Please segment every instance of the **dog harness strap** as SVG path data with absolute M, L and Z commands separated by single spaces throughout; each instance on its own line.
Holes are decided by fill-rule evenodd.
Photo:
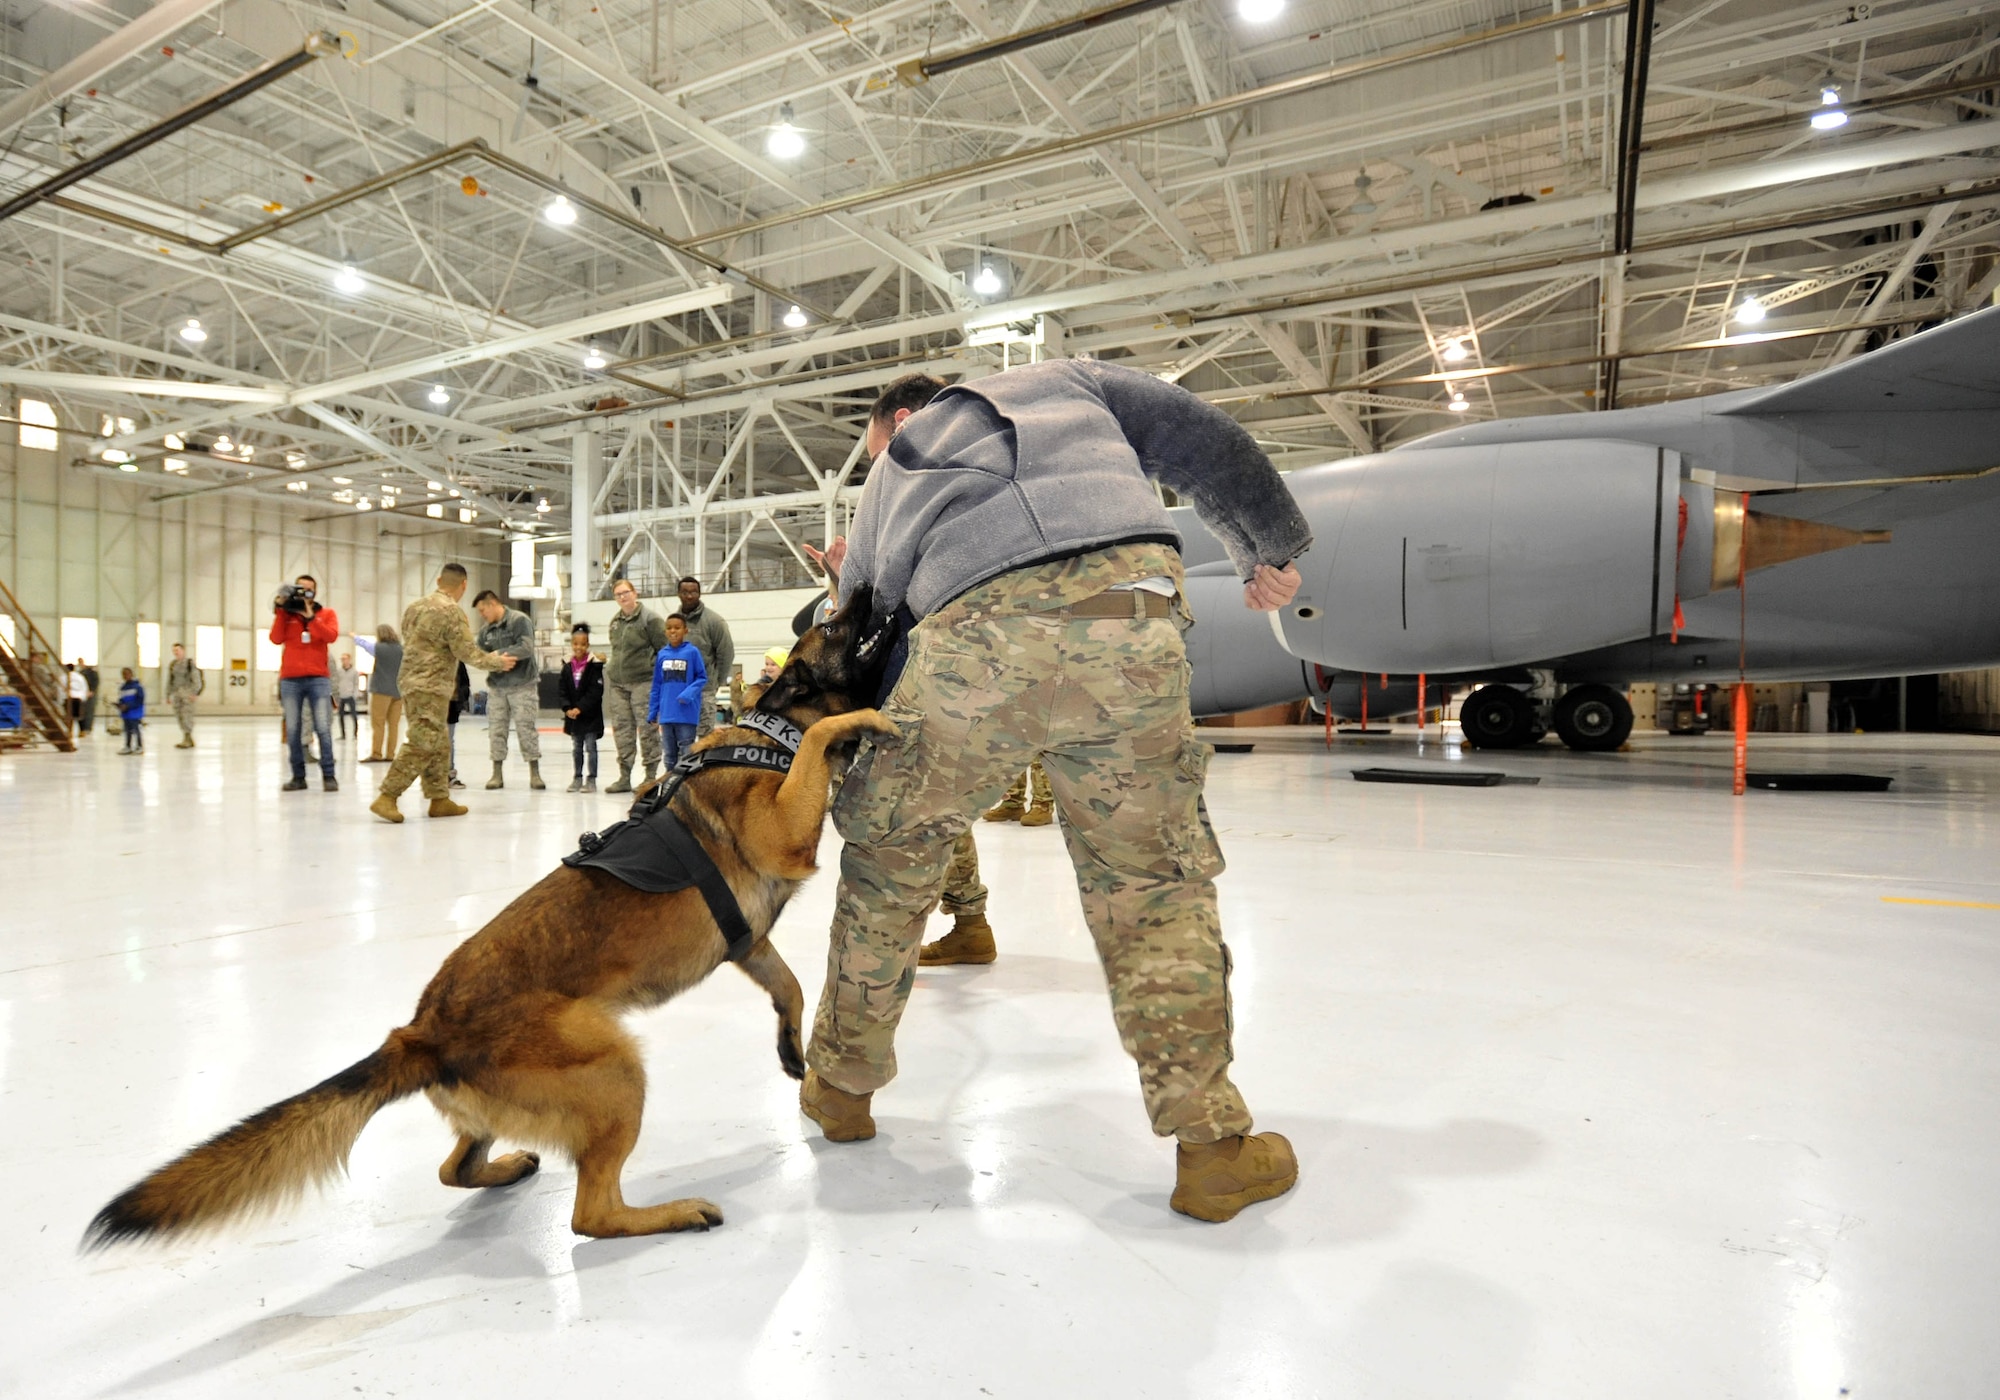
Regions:
M 707 852 L 672 811 L 663 811 L 649 823 L 695 884 L 728 945 L 728 960 L 739 962 L 751 952 L 755 936 L 726 880 Z
M 764 734 L 795 754 L 803 738 L 803 733 L 798 727 L 779 716 L 753 710 L 737 718 L 734 723 L 739 727 L 748 728 Z

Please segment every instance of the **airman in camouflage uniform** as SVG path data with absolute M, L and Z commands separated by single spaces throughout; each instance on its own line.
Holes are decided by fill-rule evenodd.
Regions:
M 1230 1079 L 1232 1012 L 1214 881 L 1224 864 L 1201 798 L 1207 758 L 1190 719 L 1179 538 L 1146 477 L 1189 498 L 1243 575 L 1245 605 L 1271 611 L 1293 600 L 1301 580 L 1289 562 L 1312 542 L 1309 530 L 1272 466 L 1240 426 L 1185 391 L 1126 367 L 1058 360 L 952 387 L 893 384 L 871 411 L 866 447 L 875 457 L 850 549 L 840 540 L 826 554 L 847 600 L 867 586 L 874 612 L 914 619 L 902 670 L 879 709 L 895 731 L 864 740 L 832 809 L 844 842 L 827 967 L 800 1103 L 832 1142 L 872 1138 L 871 1094 L 896 1074 L 893 1036 L 912 987 L 921 931 L 958 837 L 1034 758 L 1045 763 L 1123 1046 L 1134 1059 L 1154 1131 L 1179 1139 L 1172 1209 L 1215 1222 L 1293 1186 L 1298 1162 L 1282 1135 L 1253 1133 L 1249 1110 Z
M 959 834 L 953 844 L 938 903 L 941 910 L 954 918 L 953 928 L 940 939 L 921 947 L 919 961 L 922 966 L 961 964 L 988 964 L 996 960 L 997 950 L 991 926 L 985 916 L 988 891 L 981 879 L 978 854 L 969 828 Z
M 439 575 L 436 592 L 409 605 L 402 618 L 404 649 L 399 676 L 406 720 L 406 736 L 370 810 L 388 822 L 403 821 L 396 798 L 420 777 L 432 817 L 463 815 L 468 809 L 450 799 L 450 737 L 446 724 L 459 662 L 488 671 L 509 669 L 516 661 L 512 656 L 484 651 L 477 645 L 467 617 L 460 604 L 468 582 L 463 566 L 447 563 Z
M 1037 760 L 1014 779 L 999 804 L 985 813 L 984 820 L 991 822 L 1018 821 L 1021 825 L 1032 827 L 1046 825 L 1053 821 L 1053 798 L 1046 772 Z

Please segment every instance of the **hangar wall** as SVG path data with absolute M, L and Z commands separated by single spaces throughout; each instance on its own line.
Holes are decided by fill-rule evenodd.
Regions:
M 114 691 L 118 667 L 138 665 L 137 622 L 161 623 L 161 666 L 140 672 L 155 702 L 163 699 L 164 665 L 176 640 L 194 650 L 197 625 L 224 627 L 225 663 L 222 673 L 208 672 L 205 702 L 231 709 L 276 711 L 278 675 L 260 667 L 257 638 L 268 634 L 271 596 L 278 585 L 302 572 L 313 574 L 348 635 L 398 621 L 406 604 L 428 591 L 440 563 L 455 558 L 469 569 L 472 591 L 504 585 L 492 539 L 473 531 L 434 527 L 374 512 L 310 519 L 326 509 L 277 507 L 246 496 L 218 493 L 162 502 L 159 478 L 131 484 L 60 466 L 66 454 L 19 447 L 10 433 L 0 440 L 0 575 L 41 630 L 58 641 L 63 616 L 97 619 L 100 667 Z

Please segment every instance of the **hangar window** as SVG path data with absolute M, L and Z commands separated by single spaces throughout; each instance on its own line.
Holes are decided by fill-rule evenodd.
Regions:
M 24 398 L 19 401 L 19 417 L 21 421 L 18 438 L 20 447 L 51 451 L 57 450 L 59 438 L 55 430 L 58 422 L 54 409 L 48 402 Z
M 195 664 L 204 671 L 221 670 L 225 664 L 225 646 L 224 629 L 220 626 L 198 625 L 195 630 Z
M 95 667 L 98 660 L 98 621 L 94 618 L 70 617 L 61 617 L 59 632 L 62 663 L 70 663 L 80 660 Z
M 161 663 L 161 646 L 160 625 L 156 622 L 141 622 L 136 624 L 138 661 L 139 668 L 157 668 Z

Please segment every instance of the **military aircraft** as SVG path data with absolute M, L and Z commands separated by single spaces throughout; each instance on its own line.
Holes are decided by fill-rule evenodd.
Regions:
M 1476 688 L 1460 707 L 1464 737 L 1477 747 L 1506 748 L 1539 740 L 1550 726 L 1574 749 L 1615 750 L 1629 735 L 1633 714 L 1621 689 L 1638 682 L 1731 682 L 1742 672 L 1752 681 L 1877 677 L 2000 665 L 2000 307 L 1971 314 L 1785 385 L 1617 411 L 1485 421 L 1439 432 L 1388 452 L 1292 471 L 1285 478 L 1316 536 L 1298 563 L 1304 586 L 1279 614 L 1247 612 L 1222 546 L 1185 510 L 1176 511 L 1197 625 L 1188 634 L 1196 714 L 1222 714 L 1309 696 L 1351 717 L 1364 679 L 1378 715 L 1416 708 L 1415 679 Z

